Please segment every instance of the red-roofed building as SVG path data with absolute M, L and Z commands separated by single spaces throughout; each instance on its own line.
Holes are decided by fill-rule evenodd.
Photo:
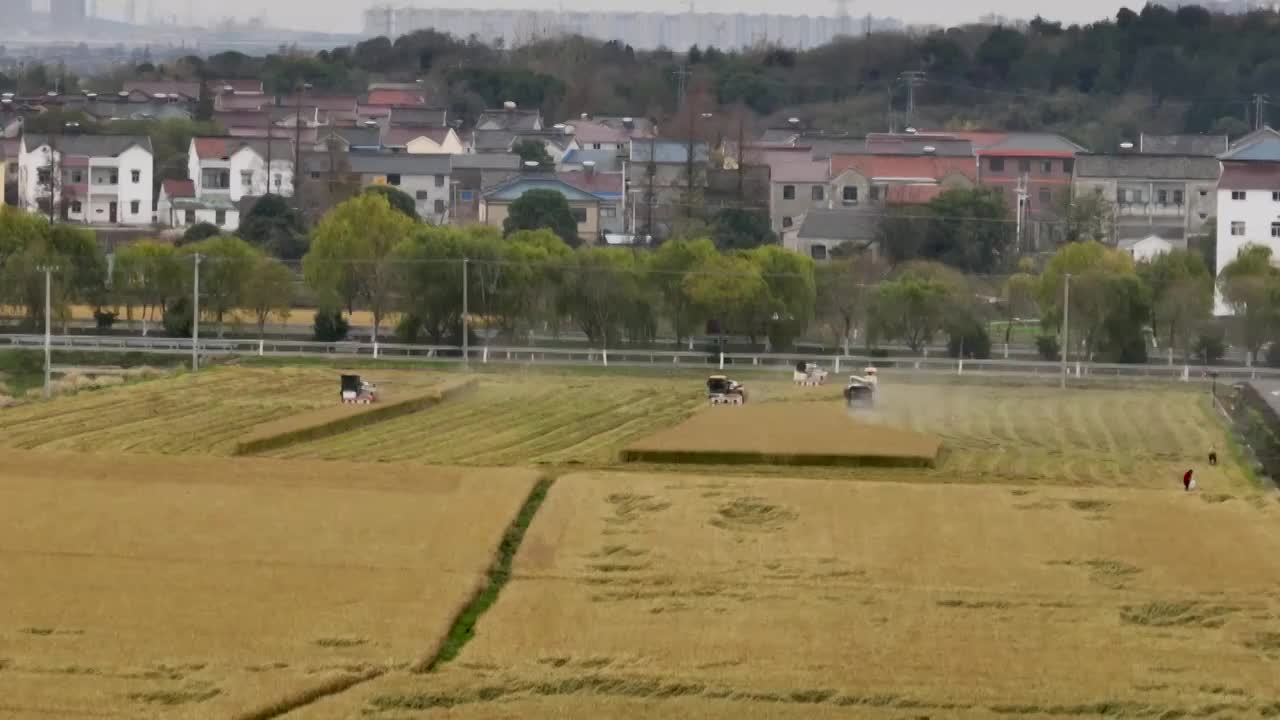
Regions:
M 563 171 L 556 173 L 557 178 L 571 186 L 600 197 L 600 233 L 619 234 L 626 231 L 626 219 L 624 211 L 624 197 L 625 175 L 620 172 L 599 172 L 591 165 L 586 165 L 583 170 Z
M 394 107 L 421 107 L 426 105 L 426 99 L 421 92 L 401 89 L 372 89 L 363 104 L 367 106 Z
M 831 207 L 850 207 L 866 204 L 894 203 L 899 204 L 922 204 L 948 189 L 972 187 L 977 184 L 978 172 L 975 157 L 946 157 L 930 155 L 900 155 L 875 154 L 871 155 L 833 155 L 830 161 L 832 180 Z

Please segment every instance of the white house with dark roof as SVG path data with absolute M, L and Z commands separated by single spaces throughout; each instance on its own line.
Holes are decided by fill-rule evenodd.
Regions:
M 1269 247 L 1276 258 L 1280 258 L 1280 133 L 1269 127 L 1265 127 L 1238 140 L 1221 156 L 1222 174 L 1218 184 L 1216 272 L 1220 273 L 1246 246 L 1255 245 Z M 1215 315 L 1233 315 L 1219 293 L 1215 293 Z
M 435 154 L 379 153 L 351 153 L 347 158 L 352 175 L 359 176 L 361 187 L 387 186 L 396 188 L 413 198 L 418 216 L 438 224 L 449 222 L 453 190 L 450 180 L 451 156 Z
M 85 135 L 51 136 L 28 134 L 23 136 L 19 150 L 18 186 L 20 206 L 32 212 L 47 212 L 51 201 L 63 219 L 95 225 L 150 225 L 153 221 L 153 156 L 151 140 L 145 136 Z
M 259 196 L 269 193 L 285 196 L 293 196 L 294 156 L 294 144 L 288 140 L 222 137 L 198 137 L 192 139 L 188 155 L 188 176 L 193 182 L 197 198 L 220 197 L 237 204 L 244 196 Z

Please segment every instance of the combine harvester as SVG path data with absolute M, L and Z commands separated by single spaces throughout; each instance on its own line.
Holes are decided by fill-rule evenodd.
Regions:
M 730 379 L 723 375 L 711 375 L 707 381 L 708 401 L 713 405 L 725 404 L 738 405 L 745 404 L 747 400 L 747 391 L 744 384 Z
M 815 363 L 811 363 L 799 362 L 796 366 L 793 376 L 793 381 L 796 385 L 809 386 L 819 386 L 825 384 L 826 380 L 828 376 L 828 372 Z
M 362 380 L 360 376 L 343 374 L 341 378 L 341 400 L 343 404 L 371 404 L 378 401 L 378 390 L 376 385 Z
M 844 396 L 848 408 L 873 408 L 875 404 L 875 396 L 878 384 L 878 370 L 873 367 L 868 367 L 861 376 L 852 374 L 844 391 Z

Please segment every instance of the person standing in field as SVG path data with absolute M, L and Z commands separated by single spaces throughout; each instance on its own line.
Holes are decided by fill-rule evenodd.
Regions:
M 1208 457 L 1209 465 L 1212 466 L 1216 466 L 1218 461 L 1218 456 L 1216 451 L 1216 447 L 1211 447 Z
M 1183 477 L 1184 491 L 1189 491 L 1194 487 L 1193 470 L 1188 468 Z

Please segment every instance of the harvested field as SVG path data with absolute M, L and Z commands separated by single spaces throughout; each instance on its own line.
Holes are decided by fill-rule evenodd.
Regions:
M 514 470 L 465 471 L 404 466 L 198 458 L 48 454 L 9 451 L 0 472 L 0 595 L 0 714 L 6 718 L 227 718 L 348 676 L 406 666 L 431 655 L 483 578 L 505 530 L 536 481 L 533 472 Z
M 1192 494 L 1130 490 L 862 483 L 693 476 L 584 473 L 559 478 L 520 547 L 512 579 L 458 659 L 430 677 L 394 672 L 298 712 L 299 720 L 350 718 L 649 717 L 779 718 L 840 717 L 1265 717 L 1280 701 L 1272 637 L 1280 637 L 1280 504 L 1204 503 Z
M 673 463 L 907 467 L 935 466 L 941 442 L 935 436 L 854 420 L 840 402 L 775 402 L 736 406 L 708 407 L 677 426 L 663 430 L 628 446 L 622 453 L 623 460 L 638 462 Z
M 656 430 L 678 423 L 705 403 L 705 391 L 696 380 L 673 380 L 618 377 L 583 377 L 525 374 L 509 376 L 482 375 L 480 386 L 463 400 L 328 439 L 285 448 L 268 454 L 278 458 L 363 459 L 474 465 L 614 463 L 621 447 Z
M 380 397 L 376 404 L 338 404 L 278 420 L 256 427 L 237 441 L 234 455 L 249 455 L 321 438 L 331 437 L 361 427 L 365 427 L 426 409 L 449 399 L 459 397 L 476 385 L 477 379 L 457 377 L 430 389 L 407 392 L 400 397 Z
M 232 454 L 240 437 L 258 425 L 310 411 L 336 406 L 340 371 L 323 369 L 257 369 L 228 367 L 183 374 L 155 381 L 76 394 L 70 397 L 5 409 L 0 415 L 0 448 L 110 452 Z M 386 388 L 389 399 L 405 394 L 421 392 L 442 381 L 439 373 L 386 370 L 369 376 Z

